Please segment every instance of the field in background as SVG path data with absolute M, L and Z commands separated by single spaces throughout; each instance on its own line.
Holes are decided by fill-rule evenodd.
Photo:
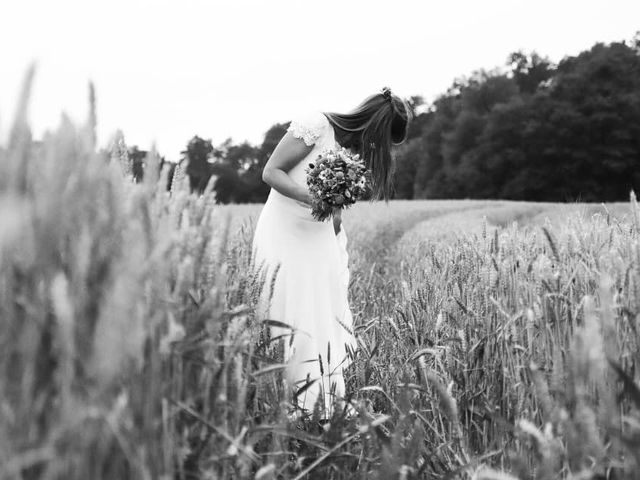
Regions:
M 29 81 L 7 147 L 0 154 L 0 479 L 375 479 L 560 479 L 637 478 L 640 462 L 640 334 L 640 210 L 633 195 L 629 203 L 604 206 L 540 204 L 497 201 L 429 201 L 358 205 L 345 214 L 351 269 L 350 296 L 359 348 L 346 376 L 348 396 L 355 414 L 346 415 L 337 404 L 331 422 L 321 426 L 316 411 L 297 417 L 291 415 L 291 396 L 283 385 L 278 343 L 269 337 L 269 319 L 256 318 L 254 306 L 264 280 L 252 274 L 251 231 L 259 205 L 217 206 L 210 195 L 189 195 L 188 180 L 177 171 L 171 193 L 166 192 L 167 170 L 158 172 L 159 158 L 151 153 L 141 185 L 124 178 L 126 158 L 96 150 L 93 122 L 78 128 L 66 119 L 38 145 L 32 141 L 25 117 Z
M 443 235 L 462 233 L 478 233 L 477 227 L 486 216 L 486 226 L 505 227 L 516 220 L 521 227 L 538 225 L 543 226 L 547 220 L 552 224 L 558 224 L 574 214 L 589 217 L 594 214 L 609 214 L 620 221 L 629 220 L 629 204 L 625 202 L 617 203 L 550 203 L 492 200 L 392 200 L 387 204 L 380 202 L 357 204 L 344 212 L 343 218 L 347 233 L 364 229 L 368 232 L 391 222 L 401 224 L 408 228 L 402 234 L 415 234 L 423 238 Z M 256 222 L 263 204 L 240 204 L 238 205 L 220 205 L 217 210 L 220 216 L 230 215 L 232 220 L 232 228 L 236 230 L 243 225 L 250 225 Z M 443 222 L 441 227 L 436 227 L 439 222 Z

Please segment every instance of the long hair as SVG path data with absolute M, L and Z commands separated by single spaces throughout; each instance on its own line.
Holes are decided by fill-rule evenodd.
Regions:
M 373 198 L 388 201 L 393 193 L 393 179 L 394 167 L 391 152 L 392 145 L 402 143 L 406 138 L 410 123 L 413 118 L 413 112 L 408 102 L 390 92 L 392 91 L 385 86 L 381 93 L 372 94 L 353 110 L 346 114 L 330 112 L 323 112 L 334 129 L 337 141 L 342 147 L 349 148 L 360 154 L 365 161 L 371 174 Z

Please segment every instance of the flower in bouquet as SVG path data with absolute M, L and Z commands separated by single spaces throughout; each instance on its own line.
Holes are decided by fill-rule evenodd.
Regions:
M 326 149 L 320 153 L 314 162 L 309 164 L 306 170 L 308 187 L 313 199 L 312 204 L 312 214 L 315 219 L 323 221 L 329 218 L 335 209 L 343 209 L 349 207 L 362 197 L 365 192 L 366 186 L 365 174 L 366 170 L 364 163 L 358 154 L 353 154 L 343 147 L 338 150 Z

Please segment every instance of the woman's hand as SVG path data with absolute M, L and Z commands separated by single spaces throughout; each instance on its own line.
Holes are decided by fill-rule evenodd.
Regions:
M 296 201 L 299 205 L 304 207 L 307 208 L 312 208 L 312 197 L 311 193 L 307 190 L 308 191 L 301 191 L 301 192 L 296 199 Z

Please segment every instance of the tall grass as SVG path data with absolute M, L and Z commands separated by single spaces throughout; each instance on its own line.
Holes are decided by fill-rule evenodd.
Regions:
M 640 286 L 640 212 L 633 197 L 625 219 L 603 213 L 557 217 L 555 222 L 523 226 L 511 221 L 531 218 L 549 206 L 488 202 L 393 202 L 390 208 L 360 204 L 345 216 L 351 259 L 351 296 L 359 347 L 347 375 L 348 397 L 356 415 L 348 415 L 337 405 L 330 423 L 320 425 L 317 411 L 295 416 L 291 393 L 283 383 L 280 344 L 268 334 L 269 319 L 255 318 L 255 303 L 267 280 L 254 275 L 251 254 L 252 220 L 243 221 L 246 209 L 214 206 L 211 195 L 190 196 L 184 174 L 177 168 L 171 192 L 165 192 L 167 170 L 160 171 L 157 155 L 150 153 L 143 184 L 132 183 L 124 138 L 117 135 L 109 151 L 96 150 L 94 108 L 81 128 L 66 119 L 39 142 L 32 141 L 26 114 L 33 73 L 29 73 L 7 147 L 0 154 L 0 479 L 277 479 L 542 478 L 636 478 L 640 460 L 640 391 L 638 385 Z
M 229 405 L 244 395 L 242 389 L 223 402 L 224 381 L 234 385 L 242 371 L 248 331 L 241 326 L 250 319 L 239 288 L 226 273 L 225 222 L 212 208 L 211 196 L 189 196 L 184 179 L 176 178 L 173 193 L 165 192 L 166 172 L 159 172 L 156 153 L 149 154 L 144 184 L 132 184 L 127 178 L 126 158 L 116 147 L 113 154 L 95 151 L 93 124 L 77 128 L 64 117 L 56 130 L 45 135 L 41 143 L 33 142 L 25 119 L 31 79 L 29 74 L 9 144 L 0 159 L 2 234 L 0 265 L 0 361 L 1 375 L 0 470 L 3 478 L 172 478 L 175 472 L 185 478 L 197 471 L 201 454 L 211 458 L 219 450 L 236 444 L 245 412 Z M 205 437 L 219 431 L 225 441 L 208 443 L 214 448 L 204 451 Z M 237 352 L 229 363 L 228 352 Z
M 414 259 L 423 259 L 407 266 L 402 277 L 406 282 L 402 301 L 393 315 L 362 336 L 365 352 L 377 352 L 364 358 L 365 382 L 379 386 L 386 394 L 375 399 L 385 410 L 404 388 L 416 390 L 410 409 L 423 423 L 427 433 L 423 458 L 431 464 L 431 473 L 445 474 L 462 466 L 464 456 L 489 456 L 487 463 L 511 469 L 520 478 L 567 478 L 571 475 L 602 474 L 615 467 L 633 479 L 637 468 L 637 405 L 633 401 L 637 388 L 630 377 L 639 360 L 635 291 L 638 238 L 637 228 L 596 216 L 589 219 L 575 217 L 556 229 L 518 229 L 516 224 L 502 231 L 415 246 Z M 444 395 L 441 385 L 425 389 L 425 369 L 450 388 Z M 622 429 L 621 413 L 629 430 Z M 461 428 L 462 442 L 455 439 Z M 444 405 L 450 401 L 457 409 Z

